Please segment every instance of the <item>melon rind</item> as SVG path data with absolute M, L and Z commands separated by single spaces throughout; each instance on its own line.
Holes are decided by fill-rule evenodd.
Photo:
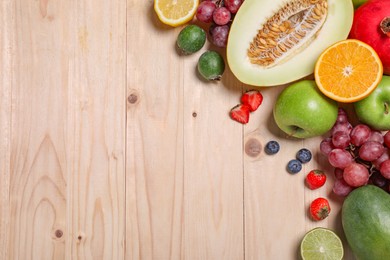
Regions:
M 247 56 L 247 49 L 258 31 L 267 20 L 290 0 L 245 0 L 236 15 L 231 26 L 228 39 L 227 50 L 227 61 L 230 69 L 237 79 L 246 84 L 255 86 L 266 87 L 286 84 L 297 80 L 307 76 L 313 73 L 316 61 L 322 52 L 331 45 L 347 38 L 351 28 L 353 20 L 354 8 L 351 0 L 328 0 L 328 14 L 322 28 L 314 40 L 304 49 L 285 62 L 269 68 L 262 67 L 256 64 L 252 64 Z

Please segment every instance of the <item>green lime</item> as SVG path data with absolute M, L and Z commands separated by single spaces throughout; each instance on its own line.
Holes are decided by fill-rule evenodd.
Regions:
M 329 229 L 320 227 L 317 227 L 307 232 L 301 242 L 300 249 L 303 260 L 342 260 L 344 253 L 342 242 L 335 232 Z

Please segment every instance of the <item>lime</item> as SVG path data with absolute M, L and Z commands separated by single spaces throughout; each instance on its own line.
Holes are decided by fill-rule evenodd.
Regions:
M 301 255 L 304 260 L 339 260 L 343 258 L 344 252 L 342 242 L 338 236 L 331 230 L 326 228 L 318 227 L 307 232 L 302 240 L 300 245 Z

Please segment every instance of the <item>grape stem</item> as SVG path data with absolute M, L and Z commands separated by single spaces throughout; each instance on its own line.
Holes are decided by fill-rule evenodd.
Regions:
M 220 7 L 224 5 L 224 0 L 218 0 L 214 2 L 216 3 L 215 4 L 219 7 Z
M 351 143 L 347 149 L 352 156 L 354 161 L 362 165 L 368 169 L 369 171 L 369 176 L 372 177 L 370 176 L 376 172 L 378 170 L 374 167 L 376 166 L 370 162 L 364 160 L 359 157 L 359 149 L 354 145 L 352 144 Z

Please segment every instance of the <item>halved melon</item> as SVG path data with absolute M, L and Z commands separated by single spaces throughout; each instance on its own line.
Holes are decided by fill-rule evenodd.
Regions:
M 245 0 L 236 15 L 230 29 L 227 47 L 227 60 L 230 68 L 234 75 L 243 83 L 256 86 L 272 86 L 284 84 L 300 79 L 313 73 L 316 61 L 320 54 L 328 47 L 336 42 L 347 38 L 352 25 L 354 9 L 351 0 Z

